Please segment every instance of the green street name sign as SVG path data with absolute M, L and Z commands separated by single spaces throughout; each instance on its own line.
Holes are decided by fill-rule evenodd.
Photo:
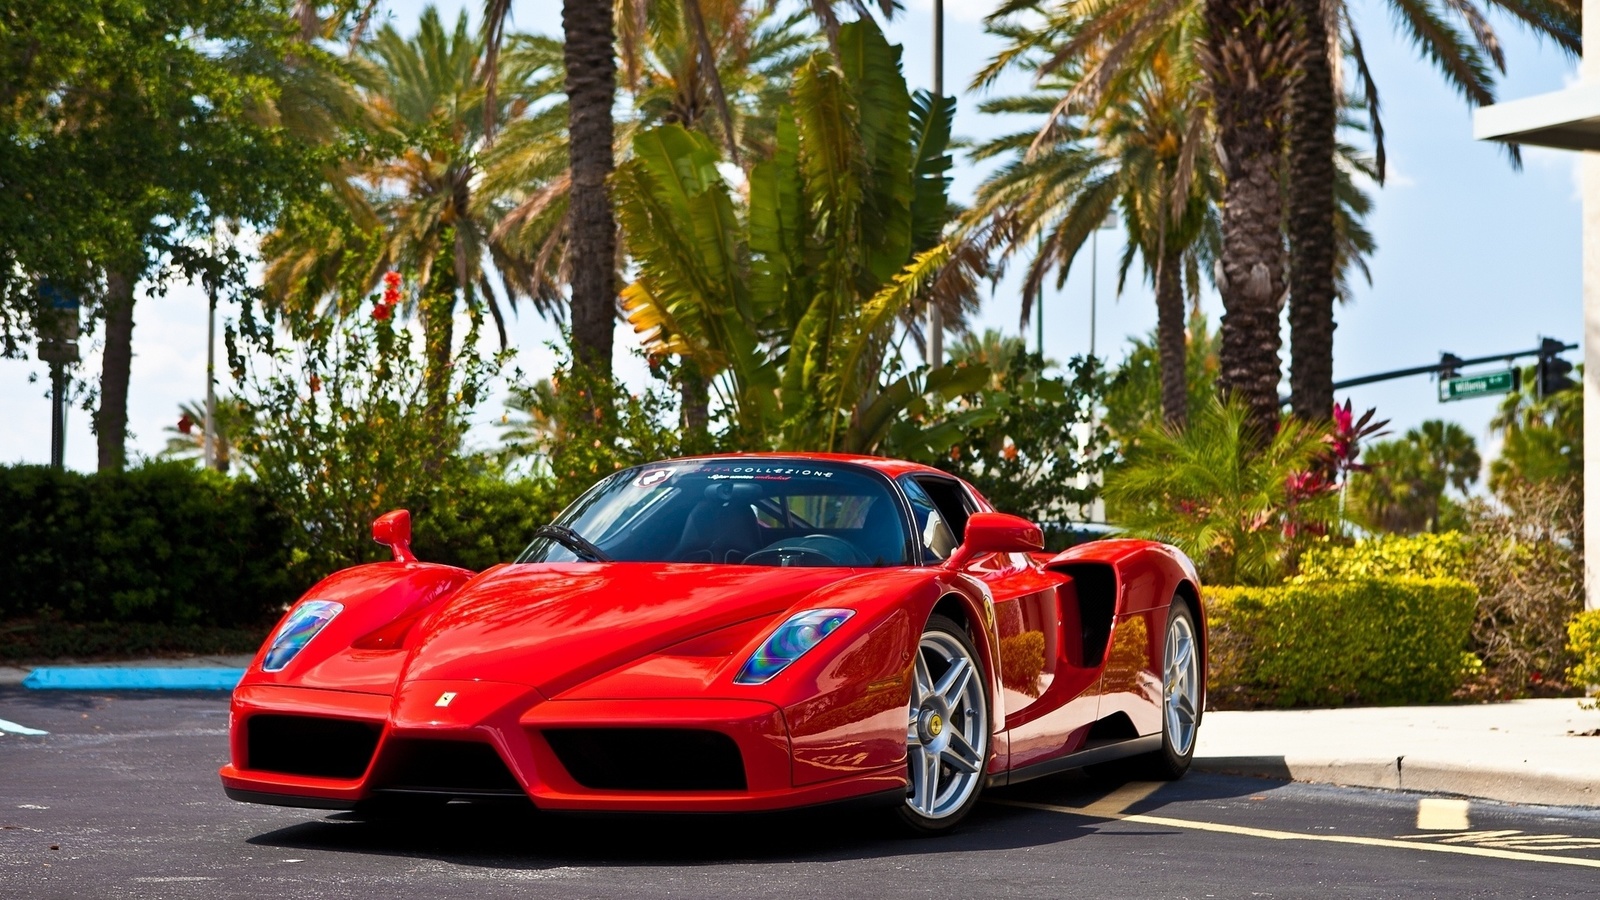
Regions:
M 1506 370 L 1465 377 L 1446 379 L 1440 382 L 1439 397 L 1441 402 L 1465 399 L 1476 397 L 1509 393 L 1517 389 L 1517 373 L 1513 370 Z

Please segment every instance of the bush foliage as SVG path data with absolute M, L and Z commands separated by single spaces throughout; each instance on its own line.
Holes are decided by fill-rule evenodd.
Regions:
M 1208 588 L 1212 696 L 1220 704 L 1326 705 L 1431 703 L 1448 700 L 1477 661 L 1465 651 L 1473 622 L 1476 589 L 1460 580 L 1395 577 L 1339 582 L 1305 582 L 1273 587 Z
M 327 570 L 363 560 L 336 560 L 317 570 L 303 560 L 304 528 L 283 516 L 255 481 L 228 478 L 184 463 L 154 463 L 122 473 L 83 474 L 37 466 L 0 467 L 0 507 L 8 511 L 0 525 L 0 623 L 0 658 L 152 652 L 238 652 L 238 630 L 256 634 Z M 415 510 L 415 550 L 424 559 L 479 569 L 515 558 L 537 528 L 560 511 L 556 492 L 549 481 L 509 481 L 487 475 L 461 480 L 449 494 Z M 382 558 L 382 548 L 373 543 L 371 557 Z M 112 628 L 78 626 L 115 622 Z
M 79 622 L 105 620 L 211 626 L 255 625 L 270 617 L 295 592 L 288 573 L 289 553 L 288 526 L 254 483 L 231 481 L 218 474 L 178 463 L 151 464 L 123 473 L 79 474 L 35 466 L 0 467 L 0 542 L 0 619 L 46 615 Z
M 1409 536 L 1383 535 L 1349 545 L 1343 545 L 1324 540 L 1309 547 L 1299 561 L 1299 573 L 1295 581 L 1340 581 L 1394 577 L 1470 579 L 1472 563 L 1470 538 L 1458 532 L 1446 532 L 1441 534 L 1423 533 Z
M 1600 684 L 1600 610 L 1588 610 L 1577 615 L 1568 624 L 1569 650 L 1578 661 L 1575 665 L 1568 669 L 1567 674 L 1573 683 L 1592 687 Z

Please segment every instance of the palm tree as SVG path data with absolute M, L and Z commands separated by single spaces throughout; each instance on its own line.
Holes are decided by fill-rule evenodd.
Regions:
M 1352 479 L 1352 504 L 1367 527 L 1392 532 L 1406 533 L 1442 531 L 1449 501 L 1445 491 L 1452 487 L 1463 496 L 1478 480 L 1482 464 L 1474 439 L 1458 424 L 1431 419 L 1408 431 L 1401 439 L 1378 442 L 1363 452 L 1364 471 Z
M 1377 171 L 1383 173 L 1382 133 L 1376 90 L 1345 0 L 1172 0 L 1156 3 L 1066 3 L 1061 0 L 1008 0 L 989 18 L 992 24 L 1026 13 L 1068 15 L 1072 25 L 1041 72 L 1047 74 L 1103 46 L 1077 92 L 1061 104 L 1096 110 L 1138 75 L 1176 34 L 1184 36 L 1185 46 L 1199 46 L 1227 180 L 1218 283 L 1225 305 L 1222 387 L 1247 398 L 1262 424 L 1276 416 L 1280 339 L 1277 323 L 1286 286 L 1281 185 L 1285 182 L 1286 122 L 1295 120 L 1311 143 L 1295 162 L 1289 209 L 1306 219 L 1292 226 L 1308 259 L 1300 268 L 1306 279 L 1338 280 L 1338 271 L 1323 272 L 1328 257 L 1339 259 L 1334 207 L 1319 197 L 1308 199 L 1293 192 L 1340 190 L 1328 175 L 1328 155 L 1336 151 L 1327 115 L 1337 115 L 1338 104 L 1289 95 L 1289 88 L 1333 90 L 1335 68 L 1313 60 L 1310 67 L 1328 73 L 1326 84 L 1304 66 L 1308 47 L 1327 49 L 1339 35 L 1355 63 L 1378 148 Z M 1486 59 L 1503 66 L 1498 41 L 1479 8 L 1470 0 L 1390 0 L 1402 28 L 1459 92 L 1476 104 L 1492 102 L 1492 79 Z M 1337 287 L 1306 288 L 1307 304 L 1291 316 L 1301 326 L 1296 357 L 1308 357 L 1301 371 L 1331 379 L 1331 300 Z M 1578 47 L 1577 4 L 1571 0 L 1488 0 L 1491 4 L 1572 51 Z M 1325 419 L 1329 405 L 1320 403 L 1319 387 L 1307 389 L 1305 410 Z M 1448 20 L 1458 18 L 1470 38 Z M 1315 34 L 1320 21 L 1328 38 Z
M 381 150 L 346 170 L 328 189 L 347 219 L 332 229 L 319 220 L 303 228 L 293 221 L 264 240 L 268 295 L 288 309 L 310 315 L 332 304 L 347 314 L 388 269 L 401 269 L 416 276 L 407 305 L 422 318 L 427 338 L 430 406 L 437 410 L 447 403 L 455 311 L 460 303 L 474 312 L 487 308 L 505 346 L 505 316 L 486 261 L 501 275 L 502 289 L 513 311 L 518 295 L 531 294 L 542 313 L 554 312 L 549 295 L 537 292 L 536 264 L 500 238 L 498 225 L 506 204 L 481 189 L 485 92 L 478 80 L 485 46 L 468 27 L 464 11 L 448 31 L 432 6 L 423 11 L 416 35 L 409 39 L 385 25 L 364 50 L 375 70 L 364 92 L 368 113 L 380 131 L 376 146 L 398 146 L 394 153 Z M 538 86 L 537 70 L 514 68 L 523 59 L 509 56 L 501 119 L 515 121 L 527 114 Z
M 604 0 L 564 0 L 562 7 L 571 181 L 568 216 L 568 255 L 576 262 L 571 271 L 571 308 L 572 340 L 575 362 L 598 375 L 609 379 L 617 305 L 615 278 L 617 234 L 608 181 L 615 165 L 613 153 L 614 128 L 612 112 L 616 90 L 616 66 L 613 6 Z M 492 11 L 509 9 L 509 0 L 489 0 L 491 34 L 497 34 L 504 15 L 495 16 Z
M 1377 152 L 1377 178 L 1383 180 L 1384 156 L 1377 90 L 1365 60 L 1362 44 L 1346 0 L 1294 0 L 1301 73 L 1292 86 L 1287 233 L 1290 249 L 1291 394 L 1293 413 L 1307 419 L 1326 419 L 1332 409 L 1333 307 L 1337 295 L 1334 147 L 1339 114 L 1339 59 L 1341 44 L 1348 48 L 1363 86 Z M 1469 104 L 1479 106 L 1494 103 L 1494 79 L 1489 64 L 1503 74 L 1507 65 L 1498 39 L 1483 10 L 1471 0 L 1436 2 L 1390 0 L 1397 26 Z M 1486 0 L 1574 55 L 1580 51 L 1579 3 L 1568 0 Z
M 235 397 L 216 399 L 214 424 L 215 466 L 219 472 L 227 474 L 235 461 L 245 464 L 238 450 L 239 445 L 254 425 L 251 409 Z M 180 417 L 177 424 L 163 429 L 169 438 L 161 456 L 181 459 L 204 460 L 206 437 L 202 426 L 205 419 L 205 405 L 203 401 L 192 401 L 179 406 Z
M 989 373 L 981 367 L 909 373 L 885 384 L 895 323 L 951 257 L 948 243 L 919 249 L 919 230 L 939 227 L 914 215 L 920 203 L 944 211 L 944 143 L 948 138 L 948 105 L 906 92 L 898 55 L 869 19 L 840 28 L 838 58 L 819 51 L 796 74 L 790 113 L 778 122 L 776 154 L 755 166 L 739 204 L 718 166 L 723 161 L 708 137 L 668 124 L 643 131 L 617 177 L 620 210 L 637 275 L 624 291 L 624 305 L 652 355 L 677 355 L 709 380 L 736 436 L 749 445 L 867 450 L 879 445 L 900 414 L 929 395 L 954 396 L 981 385 Z M 937 197 L 920 188 L 937 184 Z
M 1011 255 L 1035 246 L 1024 285 L 1022 317 L 1025 322 L 1047 275 L 1054 268 L 1059 288 L 1083 244 L 1114 207 L 1121 206 L 1130 252 L 1121 265 L 1124 281 L 1136 248 L 1156 289 L 1164 419 L 1177 426 L 1186 421 L 1184 274 L 1189 274 L 1189 295 L 1197 294 L 1201 261 L 1212 255 L 1217 239 L 1216 203 L 1221 190 L 1209 140 L 1193 56 L 1174 43 L 1092 116 L 1063 117 L 1062 98 L 1075 96 L 1098 63 L 1092 55 L 1051 71 L 1029 95 L 986 101 L 980 108 L 986 112 L 1044 116 L 1044 126 L 995 139 L 974 151 L 976 160 L 1006 156 L 1012 159 L 981 186 L 969 222 L 991 222 L 1002 265 Z M 1053 58 L 1060 41 L 1037 29 L 1012 30 L 1009 24 L 995 29 L 1012 36 L 1012 47 L 1001 57 L 1007 65 L 1036 72 Z M 980 86 L 998 73 L 994 69 L 979 75 Z

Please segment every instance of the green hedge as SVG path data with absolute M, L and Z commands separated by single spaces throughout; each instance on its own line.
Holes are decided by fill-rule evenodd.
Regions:
M 1441 534 L 1382 535 L 1347 545 L 1325 542 L 1312 545 L 1299 559 L 1297 581 L 1339 581 L 1395 577 L 1467 579 L 1471 566 L 1469 537 L 1459 532 L 1446 532 Z
M 1398 577 L 1348 581 L 1302 582 L 1273 587 L 1208 588 L 1211 647 L 1211 691 L 1218 703 L 1294 705 L 1387 704 L 1427 703 L 1448 700 L 1476 659 L 1465 652 L 1474 616 L 1477 590 L 1470 584 L 1459 580 Z
M 205 629 L 260 628 L 329 569 L 361 560 L 311 562 L 306 533 L 296 528 L 253 480 L 227 477 L 184 463 L 151 463 L 123 473 L 85 474 L 32 466 L 0 467 L 0 618 L 36 636 L 47 623 L 133 623 Z M 420 558 L 478 569 L 514 558 L 530 540 L 533 530 L 558 513 L 558 494 L 548 482 L 475 477 L 428 504 L 414 504 L 414 546 Z M 112 653 L 106 634 L 48 628 L 66 635 L 60 641 L 83 643 L 82 653 Z M 129 643 L 143 646 L 156 639 L 129 632 Z M 374 544 L 372 558 L 383 556 Z
M 273 511 L 272 504 L 252 483 L 235 481 L 185 464 L 151 464 L 123 473 L 87 475 L 35 466 L 0 467 L 0 618 L 54 617 L 79 622 L 102 620 L 225 627 L 259 623 L 292 596 L 286 524 Z

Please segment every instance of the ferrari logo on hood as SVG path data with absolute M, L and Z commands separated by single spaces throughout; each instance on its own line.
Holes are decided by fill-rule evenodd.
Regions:
M 435 703 L 435 707 L 448 707 L 458 694 L 455 692 L 443 692 Z

